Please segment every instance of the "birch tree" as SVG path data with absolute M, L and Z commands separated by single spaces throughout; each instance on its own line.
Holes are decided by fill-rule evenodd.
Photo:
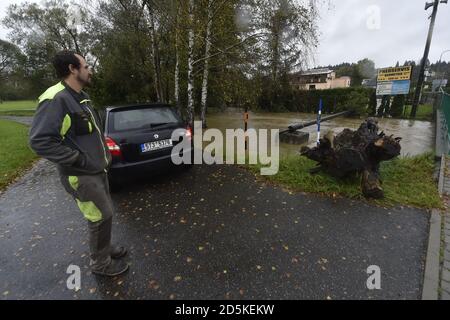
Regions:
M 180 9 L 181 8 L 177 7 L 175 12 L 175 61 L 174 84 L 174 102 L 178 113 L 181 115 L 180 94 L 180 81 L 179 76 L 180 68 L 179 45 L 179 21 Z
M 194 0 L 189 0 L 189 21 L 188 42 L 189 40 L 188 49 L 188 86 L 187 90 L 188 98 L 187 110 L 188 118 L 188 122 L 191 127 L 193 127 L 194 117 L 194 75 L 193 71 L 194 53 Z
M 211 0 L 208 0 L 207 7 L 207 13 L 208 11 L 207 20 L 207 24 L 205 40 L 205 59 L 204 63 L 203 76 L 201 96 L 201 119 L 203 128 L 206 128 L 206 114 L 208 87 L 209 63 L 209 59 L 211 47 L 211 36 L 213 20 L 213 9 L 212 5 Z
M 187 114 L 188 123 L 193 124 L 197 95 L 201 121 L 205 127 L 208 103 L 223 109 L 228 106 L 271 106 L 283 93 L 283 87 L 288 87 L 288 74 L 305 66 L 305 62 L 311 58 L 316 40 L 317 3 L 327 0 L 97 0 L 82 0 L 83 6 L 78 6 L 68 0 L 50 0 L 41 5 L 25 3 L 10 6 L 3 24 L 11 30 L 9 37 L 27 56 L 27 65 L 37 70 L 31 78 L 36 85 L 36 93 L 55 81 L 49 60 L 56 51 L 66 48 L 86 54 L 95 67 L 95 85 L 89 89 L 92 97 L 100 104 L 136 103 L 173 100 L 181 114 Z M 73 12 L 81 8 L 83 13 L 74 29 Z M 269 104 L 258 102 L 264 93 Z
M 153 5 L 150 1 L 146 1 L 147 8 L 148 8 L 150 29 L 151 47 L 154 75 L 154 85 L 157 98 L 159 102 L 165 102 L 165 98 L 163 94 L 162 85 L 161 66 L 159 45 L 159 41 L 156 28 L 155 19 L 155 15 Z

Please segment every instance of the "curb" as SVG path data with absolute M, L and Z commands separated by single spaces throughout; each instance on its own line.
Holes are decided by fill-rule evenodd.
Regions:
M 439 283 L 440 261 L 440 253 L 442 218 L 439 210 L 433 209 L 431 212 L 430 223 L 430 227 L 426 261 L 422 294 L 422 300 L 438 300 L 438 293 L 440 282 Z M 438 186 L 439 194 L 442 195 L 444 183 L 445 161 L 446 156 L 442 156 L 441 161 Z
M 433 209 L 431 214 L 430 223 L 430 229 L 427 253 L 425 270 L 423 287 L 422 294 L 422 300 L 438 300 L 439 281 L 440 259 L 440 249 L 441 221 L 441 216 L 439 210 Z
M 444 191 L 444 177 L 446 165 L 446 158 L 445 156 L 441 156 L 440 163 L 439 177 L 438 184 L 438 191 L 440 196 L 442 196 Z

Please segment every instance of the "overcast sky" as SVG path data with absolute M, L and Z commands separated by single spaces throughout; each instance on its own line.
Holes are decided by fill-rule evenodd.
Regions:
M 429 24 L 428 18 L 431 14 L 432 9 L 424 10 L 425 0 L 331 0 L 329 11 L 325 5 L 321 12 L 322 19 L 320 23 L 321 39 L 316 58 L 316 65 L 336 64 L 343 61 L 354 62 L 366 57 L 375 61 L 377 67 L 385 67 L 394 65 L 399 60 L 401 64 L 406 60 L 420 60 L 423 55 Z M 450 49 L 450 4 L 440 4 L 437 16 L 429 58 L 432 61 L 437 61 L 444 50 Z M 450 52 L 443 55 L 443 60 L 450 61 Z
M 433 9 L 424 10 L 425 0 L 321 0 L 327 4 L 321 6 L 320 14 L 321 18 L 319 25 L 321 34 L 319 47 L 315 59 L 315 66 L 322 65 L 337 64 L 343 62 L 355 62 L 366 57 L 375 61 L 377 67 L 384 67 L 393 66 L 399 60 L 401 64 L 406 60 L 420 60 L 423 54 L 429 23 L 428 17 Z M 443 50 L 450 50 L 450 4 L 441 4 L 436 22 L 434 35 L 429 57 L 431 61 L 438 61 Z M 4 17 L 8 4 L 24 2 L 19 0 L 0 0 L 0 19 Z M 8 31 L 0 25 L 0 38 L 6 39 Z M 443 60 L 450 61 L 450 52 L 443 55 Z

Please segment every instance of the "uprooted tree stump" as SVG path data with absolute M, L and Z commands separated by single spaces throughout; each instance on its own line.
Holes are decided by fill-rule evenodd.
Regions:
M 384 197 L 379 171 L 380 162 L 392 159 L 400 154 L 400 137 L 386 136 L 383 132 L 379 133 L 378 122 L 375 118 L 368 118 L 360 126 L 358 130 L 345 129 L 335 137 L 331 130 L 320 141 L 319 145 L 313 148 L 303 147 L 301 150 L 301 155 L 318 162 L 318 166 L 311 170 L 311 174 L 323 171 L 337 178 L 343 178 L 356 173 L 360 173 L 362 177 L 361 180 L 362 192 L 365 197 L 375 198 L 379 199 Z

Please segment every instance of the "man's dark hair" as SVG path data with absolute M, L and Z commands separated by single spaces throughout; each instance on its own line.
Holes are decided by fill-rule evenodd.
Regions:
M 56 72 L 57 76 L 62 79 L 67 77 L 70 73 L 69 65 L 71 64 L 77 69 L 79 69 L 81 65 L 78 57 L 76 55 L 75 57 L 75 52 L 67 50 L 62 50 L 55 55 L 52 62 Z

